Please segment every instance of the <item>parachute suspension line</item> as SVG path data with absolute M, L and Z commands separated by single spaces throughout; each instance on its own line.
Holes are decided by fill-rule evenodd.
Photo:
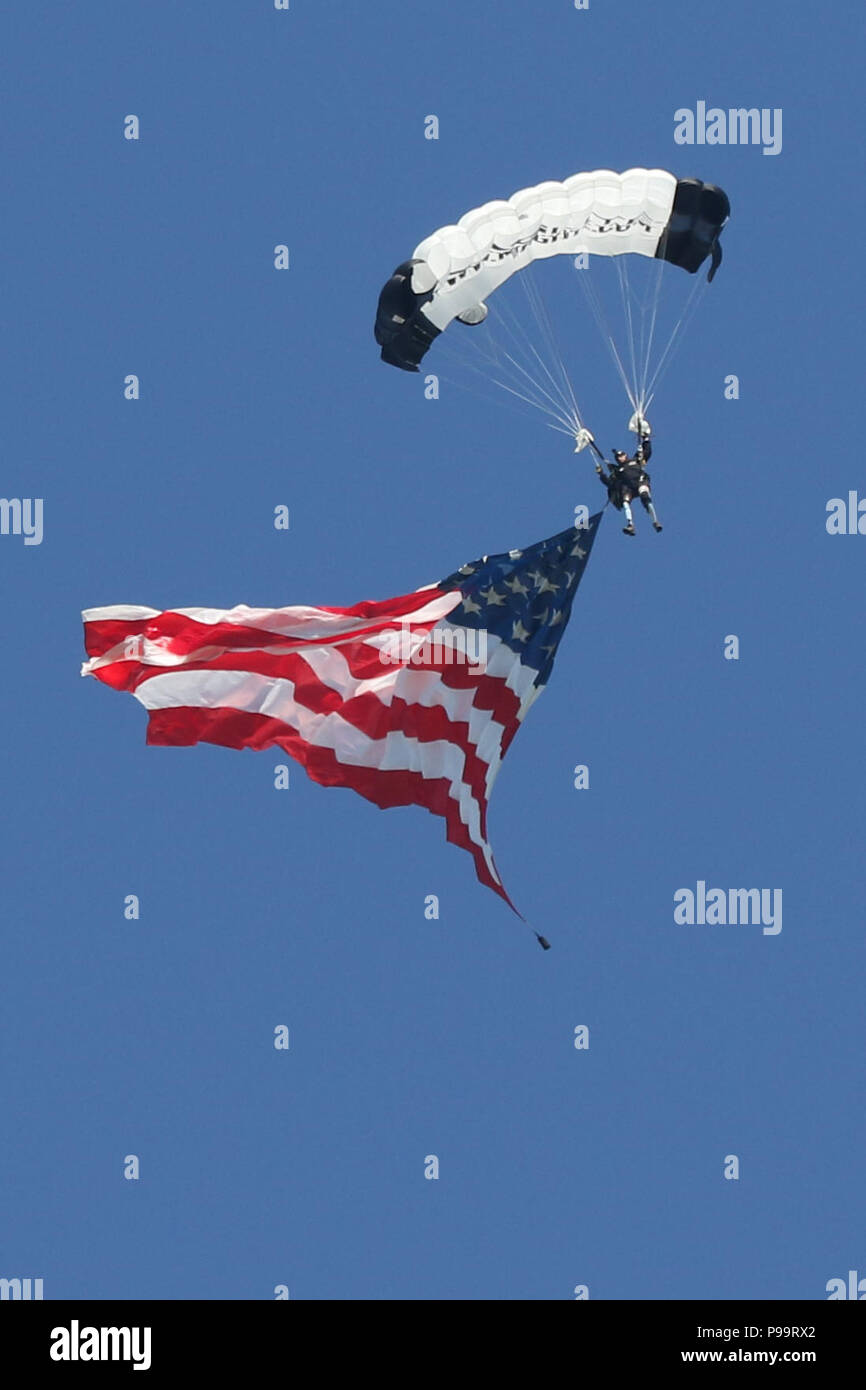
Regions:
M 518 322 L 510 323 L 504 311 L 506 303 L 502 300 L 491 308 L 488 320 L 484 327 L 484 336 L 471 339 L 473 346 L 466 354 L 456 351 L 456 338 L 446 339 L 445 344 L 462 365 L 528 405 L 550 416 L 555 423 L 549 427 L 574 438 L 575 428 L 571 419 L 560 403 L 513 354 L 497 336 L 496 328 L 503 330 L 515 342 L 515 349 L 528 355 L 526 332 Z M 507 379 L 509 365 L 517 384 L 513 386 Z
M 570 426 L 572 435 L 582 426 L 579 409 L 549 321 L 545 323 L 540 296 L 537 287 L 533 286 L 535 297 L 530 293 L 528 277 L 529 267 L 520 280 L 539 335 L 544 339 L 553 362 L 561 374 L 562 382 L 557 381 L 535 345 L 525 326 L 509 304 L 502 298 L 496 307 L 501 310 L 503 323 L 510 327 L 512 336 L 518 348 L 531 365 L 537 364 L 550 386 L 549 392 L 542 383 L 543 378 L 536 376 L 518 363 L 514 363 L 534 385 L 535 389 L 556 407 L 556 418 Z
M 553 411 L 545 404 L 513 387 L 506 382 L 492 375 L 489 371 L 464 357 L 459 360 L 462 367 L 480 376 L 486 381 L 518 399 L 548 415 L 554 415 Z M 443 376 L 448 383 L 484 399 L 488 399 L 484 391 L 477 387 L 472 386 L 457 377 Z M 571 438 L 575 437 L 573 428 L 547 421 L 548 427 Z M 553 419 L 560 419 L 557 415 Z
M 443 349 L 478 378 L 511 396 L 514 402 L 546 414 L 548 427 L 575 440 L 579 450 L 588 441 L 575 390 L 546 301 L 532 266 L 527 266 L 517 281 L 523 288 L 516 302 L 505 295 L 495 296 L 488 306 L 488 320 L 483 328 L 444 337 Z M 618 296 L 625 325 L 618 325 L 619 342 L 610 324 L 597 271 L 581 271 L 583 295 L 610 354 L 635 415 L 645 416 L 703 296 L 706 280 L 695 276 L 681 313 L 666 341 L 657 331 L 661 322 L 661 291 L 666 265 L 659 257 L 636 286 L 632 284 L 626 256 L 616 256 L 610 275 L 615 275 L 619 291 L 607 296 L 615 312 Z M 453 384 L 472 391 L 465 380 L 456 379 Z
M 685 332 L 704 296 L 708 282 L 704 276 L 696 279 L 681 313 L 670 335 L 669 339 L 646 389 L 646 399 L 644 403 L 644 411 L 648 408 Z
M 660 299 L 664 264 L 661 259 L 656 260 L 650 276 L 649 294 L 642 298 L 632 286 L 630 282 L 627 257 L 618 257 L 615 263 L 624 315 L 632 370 L 631 384 L 632 392 L 630 398 L 638 414 L 643 415 L 647 407 L 648 381 Z M 638 325 L 635 320 L 639 313 Z
M 567 399 L 563 399 L 563 394 L 560 386 L 554 379 L 547 365 L 533 344 L 527 338 L 527 348 L 548 380 L 554 394 L 546 390 L 542 384 L 540 378 L 535 377 L 530 373 L 526 372 L 538 391 L 556 406 L 556 417 L 564 422 L 570 422 L 571 418 L 569 412 L 570 408 Z M 578 420 L 576 428 L 581 428 Z M 513 365 L 520 367 L 515 361 Z M 506 354 L 508 360 L 513 360 Z
M 635 411 L 638 408 L 623 364 L 599 296 L 597 288 L 592 279 L 592 271 L 588 268 L 580 273 L 581 287 L 601 335 L 607 344 L 627 396 Z
M 657 363 L 653 364 L 653 350 L 655 345 L 665 264 L 659 257 L 653 268 L 647 294 L 642 298 L 631 285 L 625 257 L 616 257 L 614 263 L 625 326 L 625 342 L 620 350 L 606 313 L 598 286 L 591 272 L 582 272 L 581 281 L 584 294 L 602 337 L 606 342 L 626 394 L 636 414 L 645 416 L 681 341 L 702 300 L 707 281 L 702 277 L 696 277 L 682 310 L 667 339 Z M 631 367 L 631 374 L 626 368 L 626 359 Z
M 552 361 L 558 369 L 562 383 L 562 397 L 568 413 L 569 409 L 577 429 L 583 428 L 581 414 L 572 383 L 553 328 L 544 298 L 538 285 L 531 274 L 522 278 L 526 295 L 533 309 L 537 323 L 547 342 Z
M 635 407 L 635 411 L 639 409 L 638 398 L 638 376 L 635 346 L 635 333 L 632 312 L 632 296 L 629 284 L 628 270 L 626 262 L 627 258 L 623 256 L 617 256 L 615 262 L 621 299 L 625 316 L 627 337 L 632 370 L 631 375 L 632 390 L 630 398 Z
M 534 388 L 549 404 L 548 406 L 538 403 L 538 408 L 544 410 L 566 427 L 566 432 L 572 435 L 582 426 L 575 407 L 576 423 L 572 416 L 570 403 L 553 377 L 547 365 L 526 332 L 515 317 L 514 322 L 518 331 L 512 330 L 512 335 L 518 339 L 518 346 L 527 357 L 534 358 L 549 382 L 553 393 L 542 384 L 542 378 L 534 375 L 508 352 L 503 352 L 504 359 L 524 376 Z
M 644 344 L 644 330 L 646 322 L 646 306 L 642 313 L 641 322 L 641 374 L 638 386 L 639 411 L 643 415 L 647 405 L 647 387 L 652 349 L 661 295 L 661 289 L 665 262 L 659 258 L 655 263 L 649 305 L 650 323 Z
M 487 324 L 484 338 L 473 338 L 469 356 L 474 356 L 476 360 L 471 360 L 464 354 L 457 354 L 470 369 L 486 377 L 495 385 L 535 408 L 559 419 L 558 409 L 551 409 L 558 404 L 540 386 L 531 375 L 497 339 L 494 324 L 509 331 L 512 337 L 517 337 L 497 308 L 497 312 L 492 311 Z M 518 390 L 491 372 L 507 373 L 507 364 L 511 365 L 523 390 Z M 446 340 L 447 346 L 456 347 L 456 339 Z
M 556 380 L 532 341 L 528 332 L 505 298 L 500 297 L 495 304 L 489 306 L 489 317 L 483 331 L 484 336 L 472 340 L 474 347 L 473 354 L 484 363 L 464 361 L 465 365 L 485 376 L 497 386 L 533 407 L 547 414 L 557 423 L 551 427 L 573 438 L 582 426 L 579 410 L 564 366 L 558 353 L 550 324 L 545 328 L 540 308 L 530 300 L 538 328 L 548 341 L 553 357 L 558 360 L 566 389 Z M 512 376 L 520 390 L 502 378 Z

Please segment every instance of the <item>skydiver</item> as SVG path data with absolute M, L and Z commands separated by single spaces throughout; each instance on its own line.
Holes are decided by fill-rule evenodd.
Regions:
M 643 506 L 650 516 L 656 533 L 663 529 L 655 511 L 650 490 L 650 476 L 646 471 L 644 465 L 650 458 L 652 451 L 648 423 L 640 418 L 638 425 L 640 441 L 633 457 L 629 458 L 626 452 L 620 449 L 615 449 L 613 463 L 606 460 L 596 464 L 596 471 L 607 489 L 609 499 L 616 509 L 624 511 L 627 523 L 623 530 L 625 534 L 635 536 L 635 530 L 630 502 L 638 495 Z M 607 464 L 609 474 L 605 473 L 602 463 Z

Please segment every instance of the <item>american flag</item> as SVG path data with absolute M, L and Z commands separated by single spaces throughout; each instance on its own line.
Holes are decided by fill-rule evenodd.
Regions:
M 538 544 L 468 563 L 440 582 L 390 600 L 361 602 L 349 608 L 311 607 L 155 610 L 136 606 L 101 607 L 83 612 L 88 660 L 81 670 L 116 689 L 131 692 L 149 712 L 147 743 L 178 746 L 206 742 L 233 748 L 282 748 L 319 784 L 350 787 L 381 808 L 417 804 L 446 819 L 447 839 L 472 853 L 478 878 L 512 905 L 496 868 L 487 833 L 487 804 L 503 758 L 526 713 L 546 683 L 602 518 L 599 512 L 581 529 L 570 528 Z

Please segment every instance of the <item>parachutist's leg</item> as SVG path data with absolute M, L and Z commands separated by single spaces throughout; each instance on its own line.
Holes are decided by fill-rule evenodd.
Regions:
M 657 532 L 662 530 L 661 524 L 658 520 L 655 510 L 650 491 L 648 486 L 644 485 L 639 488 L 640 499 L 644 508 L 650 516 L 654 527 Z
M 635 531 L 632 512 L 629 500 L 623 498 L 623 509 L 626 519 L 626 525 L 623 529 L 626 534 L 634 535 Z

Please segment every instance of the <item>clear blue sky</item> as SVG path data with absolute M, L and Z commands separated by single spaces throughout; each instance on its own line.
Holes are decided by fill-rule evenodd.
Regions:
M 826 1280 L 866 1266 L 863 1189 L 863 537 L 825 534 L 826 500 L 866 486 L 862 457 L 862 180 L 856 167 L 864 46 L 856 7 L 741 0 L 698 13 L 690 2 L 454 0 L 438 5 L 293 3 L 287 14 L 260 0 L 91 4 L 24 7 L 4 16 L 3 496 L 45 498 L 44 543 L 0 536 L 4 622 L 3 972 L 0 981 L 0 1275 L 43 1277 L 46 1297 L 268 1299 L 277 1283 L 304 1299 L 566 1299 L 584 1282 L 593 1298 L 823 1298 Z M 421 382 L 380 365 L 371 327 L 380 284 L 425 234 L 479 202 L 579 170 L 642 164 L 722 183 L 734 204 L 722 270 L 654 411 L 656 492 L 666 532 L 627 541 L 606 518 L 548 689 L 509 752 L 490 807 L 493 844 L 510 893 L 555 949 L 544 954 L 421 809 L 380 812 L 349 792 L 315 787 L 297 768 L 287 794 L 273 790 L 274 755 L 145 747 L 145 714 L 134 701 L 80 678 L 80 608 L 126 602 L 160 607 L 350 603 L 407 591 L 478 555 L 550 536 L 598 491 L 589 462 L 542 425 L 455 389 L 425 402 Z M 672 894 L 698 881 L 784 889 L 784 930 L 675 925 Z M 675 146 L 673 111 L 697 103 L 784 109 L 784 149 Z M 576 302 L 571 350 L 587 362 L 582 401 L 605 444 L 622 433 L 627 411 L 594 329 Z M 277 503 L 292 509 L 287 535 L 270 526 Z M 141 401 L 122 399 L 128 372 L 141 376 Z M 722 1179 L 724 1155 L 740 1156 L 740 1181 Z M 290 272 L 271 266 L 278 242 L 291 247 Z M 741 400 L 723 399 L 725 374 L 740 375 Z M 574 764 L 590 766 L 590 790 L 573 790 Z M 741 638 L 740 661 L 722 660 L 727 633 Z M 142 121 L 137 144 L 121 138 L 128 113 Z M 279 1023 L 292 1030 L 288 1054 L 271 1046 Z M 440 895 L 440 921 L 424 921 L 427 893 Z M 122 916 L 128 893 L 141 897 L 140 922 Z M 128 1153 L 142 1162 L 137 1184 L 121 1176 Z M 590 1026 L 590 1050 L 573 1049 L 575 1025 Z M 423 139 L 425 115 L 439 115 L 440 140 Z M 424 1180 L 425 1155 L 440 1157 L 440 1180 Z

